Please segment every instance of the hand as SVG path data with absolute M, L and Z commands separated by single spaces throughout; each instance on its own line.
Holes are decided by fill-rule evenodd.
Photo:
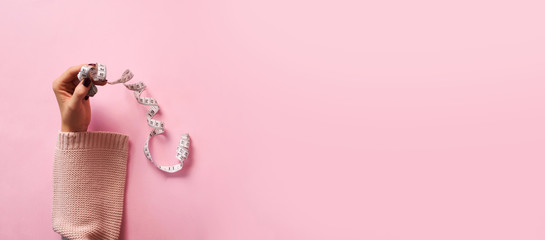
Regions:
M 52 88 L 56 96 L 61 114 L 61 132 L 86 132 L 91 120 L 91 114 L 89 97 L 86 96 L 90 88 L 92 79 L 90 78 L 83 81 L 80 81 L 78 85 L 74 85 L 74 81 L 77 81 L 77 75 L 81 68 L 84 64 L 71 67 L 55 80 L 53 81 Z M 92 81 L 96 85 L 105 85 L 108 81 Z M 87 64 L 93 66 L 95 64 Z

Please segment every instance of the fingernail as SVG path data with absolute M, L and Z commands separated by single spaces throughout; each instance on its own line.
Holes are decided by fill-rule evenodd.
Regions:
M 97 64 L 95 63 L 90 63 L 87 65 L 93 65 L 93 66 Z
M 91 80 L 89 78 L 85 78 L 83 82 L 83 84 L 85 87 L 89 87 Z
M 89 96 L 85 96 L 84 99 L 84 100 L 88 100 Z

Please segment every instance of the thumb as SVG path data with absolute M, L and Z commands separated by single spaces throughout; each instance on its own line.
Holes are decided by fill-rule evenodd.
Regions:
M 83 100 L 86 96 L 90 88 L 91 82 L 90 78 L 85 78 L 85 80 L 81 81 L 80 82 L 75 89 L 74 92 L 71 97 L 72 101 L 79 101 Z

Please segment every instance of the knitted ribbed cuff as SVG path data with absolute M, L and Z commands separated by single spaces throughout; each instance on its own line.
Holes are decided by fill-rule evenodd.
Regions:
M 52 213 L 53 229 L 65 239 L 76 240 L 116 240 L 119 236 L 123 210 L 123 204 L 126 176 L 126 170 L 128 155 L 128 136 L 122 134 L 110 132 L 59 132 L 55 151 L 53 171 L 53 194 Z
M 123 134 L 116 133 L 110 132 L 104 132 L 98 131 L 96 132 L 59 132 L 58 139 L 56 146 L 58 150 L 67 150 L 90 149 L 88 148 L 97 149 L 95 148 L 107 149 L 128 150 L 128 136 Z

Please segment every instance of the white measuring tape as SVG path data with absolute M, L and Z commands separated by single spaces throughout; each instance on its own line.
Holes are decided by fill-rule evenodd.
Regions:
M 125 84 L 132 79 L 134 75 L 128 68 L 122 75 L 121 78 L 113 82 L 108 82 L 108 84 L 117 84 L 121 83 L 128 89 L 132 91 L 137 100 L 140 104 L 150 106 L 147 112 L 147 121 L 149 126 L 153 128 L 146 140 L 144 147 L 144 153 L 147 159 L 156 166 L 163 171 L 171 173 L 176 172 L 182 169 L 184 161 L 188 158 L 189 152 L 190 139 L 188 134 L 183 134 L 180 139 L 177 149 L 176 158 L 181 162 L 175 165 L 167 166 L 159 165 L 152 160 L 151 154 L 149 148 L 149 141 L 153 136 L 161 134 L 164 132 L 164 123 L 158 120 L 152 119 L 154 115 L 156 115 L 159 110 L 159 106 L 154 98 L 140 96 L 146 87 L 146 86 L 143 82 L 139 82 L 131 84 Z M 96 81 L 106 81 L 106 66 L 97 62 L 96 66 L 83 66 L 78 74 L 79 82 L 89 77 Z M 89 90 L 88 96 L 92 97 L 97 93 L 97 89 L 91 81 L 91 87 Z

